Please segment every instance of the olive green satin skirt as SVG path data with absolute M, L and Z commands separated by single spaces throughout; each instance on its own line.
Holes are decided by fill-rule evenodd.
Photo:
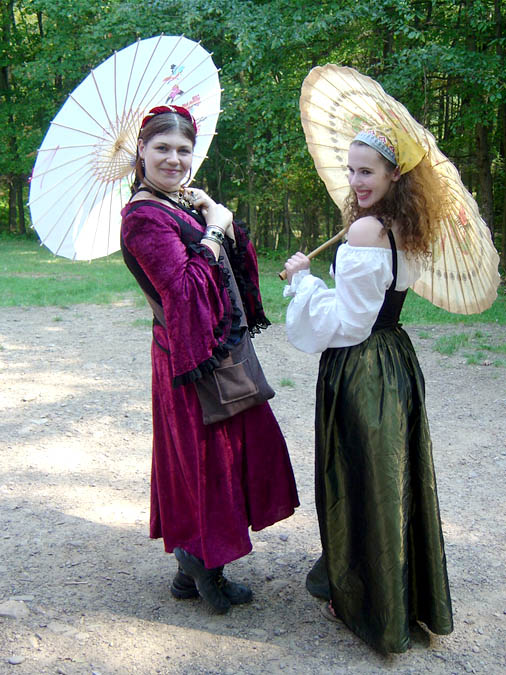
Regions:
M 399 327 L 379 330 L 358 346 L 326 350 L 321 356 L 316 403 L 316 501 L 323 548 L 326 556 L 332 603 L 337 615 L 362 639 L 381 652 L 403 652 L 409 647 L 409 623 L 416 620 L 424 622 L 433 633 L 448 634 L 454 629 L 429 430 L 424 401 L 424 379 L 408 334 Z

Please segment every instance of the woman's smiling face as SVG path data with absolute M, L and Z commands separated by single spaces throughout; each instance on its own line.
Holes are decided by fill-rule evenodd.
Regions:
M 190 171 L 193 154 L 193 146 L 191 141 L 177 130 L 172 132 L 154 135 L 146 144 L 142 139 L 139 139 L 139 155 L 144 161 L 144 169 L 145 177 L 154 185 L 167 192 L 176 192 L 179 188 Z
M 399 170 L 392 165 L 392 171 L 388 170 L 385 162 L 377 151 L 364 144 L 353 143 L 350 147 L 348 155 L 348 181 L 357 198 L 359 207 L 366 209 L 371 207 L 378 202 L 386 195 L 392 184 L 399 180 L 400 176 Z

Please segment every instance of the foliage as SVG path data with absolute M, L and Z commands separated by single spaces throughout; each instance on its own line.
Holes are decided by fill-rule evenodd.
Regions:
M 136 39 L 159 34 L 183 34 L 204 44 L 221 70 L 224 109 L 218 124 L 218 133 L 198 180 L 251 226 L 257 245 L 276 250 L 312 247 L 338 230 L 341 216 L 326 193 L 306 148 L 297 110 L 301 82 L 313 66 L 329 62 L 350 65 L 377 79 L 388 92 L 409 106 L 411 113 L 432 131 L 444 151 L 457 164 L 468 187 L 476 194 L 484 215 L 496 235 L 497 246 L 504 241 L 505 216 L 506 88 L 504 81 L 504 10 L 498 0 L 357 0 L 353 3 L 334 0 L 147 0 L 142 7 L 130 0 L 6 0 L 0 10 L 0 127 L 4 151 L 0 158 L 0 229 L 22 230 L 28 178 L 37 151 L 49 124 L 68 94 L 99 62 Z

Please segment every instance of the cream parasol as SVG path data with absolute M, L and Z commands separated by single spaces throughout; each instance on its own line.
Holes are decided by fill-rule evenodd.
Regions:
M 454 313 L 470 314 L 482 312 L 494 302 L 499 281 L 498 266 L 499 258 L 492 242 L 489 228 L 480 216 L 476 202 L 464 186 L 456 168 L 438 148 L 433 135 L 417 122 L 403 105 L 387 94 L 376 81 L 351 68 L 329 64 L 311 70 L 303 83 L 300 100 L 301 119 L 309 151 L 331 197 L 338 207 L 342 208 L 349 189 L 347 178 L 347 154 L 350 143 L 360 130 L 378 125 L 391 124 L 402 128 L 425 149 L 432 164 L 442 177 L 447 187 L 450 206 L 440 225 L 440 236 L 434 248 L 431 260 L 425 263 L 422 275 L 413 287 L 414 291 L 434 304 Z
M 182 36 L 160 36 L 138 41 L 114 54 L 90 73 L 71 94 L 52 122 L 40 148 L 31 177 L 29 203 L 33 224 L 43 244 L 57 255 L 78 260 L 89 260 L 107 255 L 119 249 L 120 210 L 129 198 L 140 122 L 148 111 L 155 106 L 175 104 L 188 108 L 196 120 L 198 131 L 192 167 L 193 178 L 204 159 L 213 137 L 220 109 L 221 92 L 218 73 L 211 56 L 201 45 Z

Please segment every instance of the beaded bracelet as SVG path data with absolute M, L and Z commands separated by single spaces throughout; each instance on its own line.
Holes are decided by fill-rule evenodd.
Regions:
M 217 237 L 211 234 L 206 231 L 206 232 L 202 238 L 201 241 L 202 242 L 205 240 L 211 241 L 218 244 L 220 246 L 222 245 L 222 241 Z
M 225 234 L 221 228 L 220 227 L 216 227 L 213 225 L 208 225 L 206 228 L 206 235 L 210 234 L 212 237 L 216 237 L 220 243 L 222 245 L 225 240 Z
M 205 233 L 205 237 L 209 236 L 213 238 L 219 242 L 217 243 L 223 244 L 225 237 L 224 233 L 222 229 L 211 225 L 206 227 Z

